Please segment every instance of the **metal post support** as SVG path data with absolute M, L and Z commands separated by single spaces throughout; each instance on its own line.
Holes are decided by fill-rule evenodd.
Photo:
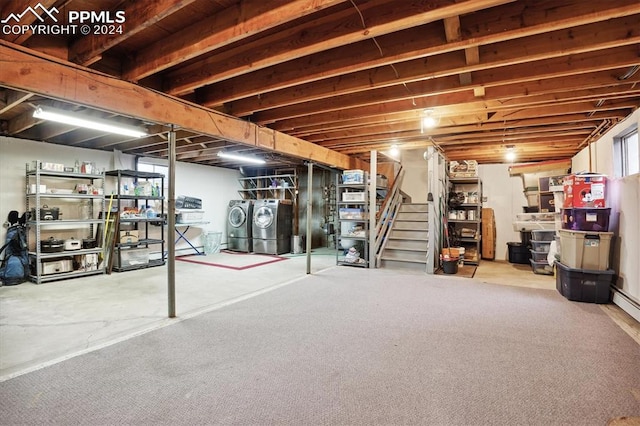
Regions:
M 435 200 L 439 200 L 439 190 L 438 192 L 439 177 L 437 165 L 437 158 L 435 162 L 433 161 L 437 154 L 434 147 L 430 146 L 425 152 L 426 165 L 428 176 L 427 188 L 428 194 L 431 194 L 430 201 L 428 201 L 428 233 L 429 237 L 427 243 L 426 268 L 425 272 L 428 274 L 434 274 L 437 267 L 436 257 L 438 252 L 437 241 L 437 224 L 443 219 L 438 216 L 435 206 Z
M 370 268 L 375 267 L 375 263 L 374 259 L 376 255 L 373 251 L 375 248 L 376 236 L 377 193 L 377 150 L 371 150 L 370 157 L 369 187 L 369 235 L 368 242 L 369 246 L 368 251 L 367 267 Z
M 169 163 L 168 172 L 169 176 L 168 183 L 168 206 L 167 215 L 168 235 L 172 236 L 175 235 L 175 223 L 176 219 L 175 208 L 175 172 L 176 150 L 176 134 L 172 125 L 168 136 L 169 153 L 168 151 Z M 168 250 L 168 306 L 168 318 L 176 318 L 175 282 L 175 242 L 173 238 L 167 238 Z
M 312 219 L 313 181 L 313 163 L 308 161 L 307 168 L 308 179 L 307 190 L 307 205 L 306 238 L 306 269 L 306 273 L 309 274 L 311 273 L 311 257 L 312 235 Z

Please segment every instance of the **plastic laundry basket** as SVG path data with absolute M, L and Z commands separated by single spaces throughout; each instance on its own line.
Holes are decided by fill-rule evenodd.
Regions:
M 222 233 L 220 232 L 214 232 L 210 231 L 206 232 L 204 246 L 204 250 L 205 254 L 214 254 L 219 252 L 221 243 Z

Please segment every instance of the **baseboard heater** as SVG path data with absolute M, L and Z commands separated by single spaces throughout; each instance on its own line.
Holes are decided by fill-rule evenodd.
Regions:
M 613 296 L 612 301 L 623 310 L 633 317 L 636 321 L 640 322 L 640 303 L 639 303 L 629 296 L 623 291 L 617 287 L 611 286 L 613 292 Z

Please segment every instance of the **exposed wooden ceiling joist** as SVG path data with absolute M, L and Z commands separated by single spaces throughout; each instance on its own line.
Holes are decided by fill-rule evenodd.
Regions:
M 73 103 L 118 113 L 161 124 L 171 125 L 246 145 L 255 145 L 258 133 L 256 125 L 192 104 L 151 91 L 142 87 L 60 61 L 20 50 L 1 41 L 0 52 L 3 62 L 3 71 L 0 75 L 0 85 L 68 101 Z M 288 154 L 295 153 L 322 163 L 349 169 L 350 162 L 349 157 L 286 135 L 274 134 L 278 143 L 273 149 Z M 56 76 L 55 80 L 50 79 L 52 75 Z M 129 100 L 123 103 L 123 99 Z
M 40 16 L 22 2 L 5 1 L 0 19 L 52 27 L 71 10 L 126 13 L 126 24 L 115 34 L 0 34 L 0 130 L 2 134 L 91 149 L 118 149 L 133 155 L 165 157 L 167 124 L 178 124 L 178 150 L 181 161 L 225 167 L 239 166 L 216 158 L 219 147 L 263 153 L 269 167 L 298 166 L 303 158 L 357 168 L 373 149 L 384 151 L 394 143 L 406 149 L 438 144 L 450 159 L 464 155 L 482 162 L 503 162 L 504 143 L 516 142 L 530 161 L 540 161 L 555 156 L 570 157 L 640 106 L 640 3 L 636 0 L 589 2 L 582 0 L 439 0 L 435 1 L 353 0 L 160 0 L 152 3 L 129 0 L 41 0 Z M 62 108 L 115 121 L 132 121 L 149 129 L 147 138 L 134 139 L 35 120 L 31 114 L 35 106 L 54 101 Z M 437 129 L 425 129 L 420 123 L 427 108 L 440 120 Z M 25 55 L 22 62 L 14 63 L 14 50 Z M 70 65 L 68 58 L 86 66 Z

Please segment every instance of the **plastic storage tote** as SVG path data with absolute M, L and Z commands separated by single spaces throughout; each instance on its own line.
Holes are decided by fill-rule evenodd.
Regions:
M 572 209 L 563 209 L 562 218 L 562 228 L 566 229 L 586 231 L 608 231 L 609 225 L 610 208 L 574 208 Z
M 532 235 L 532 240 L 538 241 L 540 242 L 553 241 L 555 237 L 555 230 L 533 230 L 531 231 Z
M 560 262 L 556 262 L 557 271 L 556 278 L 556 287 L 559 293 L 568 299 L 573 301 L 604 304 L 609 302 L 610 298 L 610 286 L 613 280 L 615 272 L 612 270 L 602 271 L 598 271 L 570 268 Z
M 542 261 L 536 261 L 532 259 L 530 260 L 532 268 L 532 269 L 535 274 L 549 275 L 553 275 L 553 266 L 549 265 L 546 259 Z
M 551 241 L 539 241 L 531 240 L 532 247 L 534 251 L 542 253 L 548 253 L 550 250 L 550 245 Z
M 613 236 L 613 232 L 599 232 L 559 230 L 561 245 L 560 259 L 563 264 L 571 268 L 579 268 L 593 270 L 607 270 L 609 266 L 611 240 Z
M 531 250 L 531 259 L 536 262 L 543 262 L 541 261 L 547 262 L 548 254 L 550 253 L 546 252 L 537 252 L 533 250 Z

